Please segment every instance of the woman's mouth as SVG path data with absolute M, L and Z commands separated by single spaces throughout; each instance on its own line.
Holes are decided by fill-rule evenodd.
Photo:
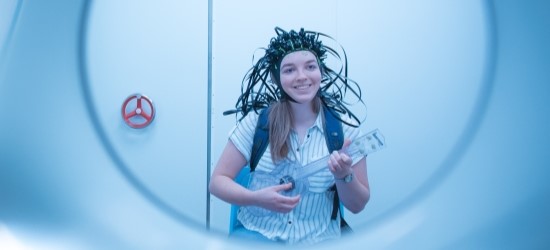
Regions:
M 311 84 L 306 84 L 302 85 L 294 86 L 294 88 L 299 90 L 306 89 L 312 86 Z

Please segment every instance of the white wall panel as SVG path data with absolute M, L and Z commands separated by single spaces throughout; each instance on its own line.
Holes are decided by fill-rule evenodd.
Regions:
M 207 135 L 208 95 L 208 5 L 202 1 L 95 1 L 90 11 L 87 47 L 86 51 L 88 62 L 90 93 L 102 127 L 106 132 L 108 141 L 127 169 L 141 184 L 169 206 L 203 224 L 206 218 Z M 148 127 L 140 129 L 131 128 L 125 124 L 121 116 L 121 106 L 128 96 L 137 93 L 142 94 L 152 99 L 157 112 L 153 121 Z
M 367 161 L 372 194 L 372 198 L 364 211 L 357 215 L 350 215 L 350 223 L 357 228 L 369 226 L 373 223 L 385 220 L 395 215 L 394 211 L 406 211 L 411 204 L 421 200 L 423 196 L 439 187 L 435 183 L 443 181 L 452 170 L 460 157 L 460 147 L 470 140 L 480 121 L 478 114 L 487 107 L 480 104 L 487 101 L 487 86 L 491 83 L 487 78 L 495 59 L 489 52 L 491 38 L 491 14 L 482 1 L 443 2 L 431 0 L 409 1 L 394 0 L 390 1 L 349 1 L 338 1 L 338 37 L 348 53 L 350 77 L 361 84 L 368 111 L 366 122 L 361 126 L 365 132 L 378 127 L 385 134 L 388 146 L 385 150 L 371 156 Z

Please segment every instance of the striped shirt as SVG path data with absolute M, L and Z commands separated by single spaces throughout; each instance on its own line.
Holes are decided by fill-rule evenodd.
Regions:
M 326 240 L 340 237 L 340 219 L 332 220 L 331 215 L 333 207 L 334 191 L 328 191 L 335 183 L 334 177 L 327 167 L 307 178 L 307 190 L 302 191 L 299 204 L 289 213 L 279 213 L 253 206 L 243 206 L 239 211 L 237 219 L 248 229 L 259 232 L 268 238 L 276 241 L 280 241 L 290 244 L 311 244 Z M 298 135 L 292 131 L 290 136 L 291 148 L 287 157 L 288 161 L 295 162 L 305 165 L 316 160 L 329 155 L 325 140 L 322 116 L 319 114 L 313 126 L 309 128 L 303 141 L 300 145 Z M 230 133 L 229 138 L 246 159 L 250 159 L 255 129 L 259 115 L 251 111 Z M 274 164 L 271 159 L 271 154 L 268 146 L 251 176 L 251 183 L 254 182 L 255 173 L 270 173 L 279 166 Z M 342 123 L 345 138 L 353 140 L 360 135 L 361 131 Z M 351 155 L 354 165 L 365 156 L 360 154 Z

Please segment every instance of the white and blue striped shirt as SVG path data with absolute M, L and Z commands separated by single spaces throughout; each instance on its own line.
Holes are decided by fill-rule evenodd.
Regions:
M 257 207 L 241 207 L 237 218 L 247 229 L 259 232 L 270 239 L 285 242 L 291 244 L 311 244 L 326 240 L 340 237 L 340 219 L 332 220 L 331 216 L 333 207 L 334 191 L 329 191 L 335 181 L 331 172 L 326 168 L 307 178 L 309 183 L 307 192 L 301 193 L 300 203 L 290 212 L 285 214 L 273 212 Z M 321 115 L 318 115 L 316 122 L 308 131 L 301 145 L 297 134 L 292 131 L 290 136 L 291 146 L 287 159 L 293 161 L 298 162 L 304 165 L 321 158 L 329 155 L 325 139 Z M 230 134 L 230 139 L 246 159 L 250 159 L 255 129 L 259 115 L 251 111 L 242 121 L 237 124 Z M 255 171 L 272 172 L 277 166 L 271 161 L 271 154 L 268 146 L 258 164 Z M 361 131 L 343 123 L 344 138 L 353 140 L 360 135 Z M 360 154 L 351 155 L 354 165 L 364 156 Z M 251 179 L 255 178 L 253 173 Z

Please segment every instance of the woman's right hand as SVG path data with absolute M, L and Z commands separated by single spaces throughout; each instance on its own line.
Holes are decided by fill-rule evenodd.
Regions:
M 293 210 L 296 206 L 300 200 L 300 195 L 293 196 L 291 197 L 283 195 L 279 192 L 283 191 L 283 192 L 292 188 L 292 183 L 288 183 L 284 184 L 267 187 L 254 192 L 255 199 L 257 202 L 257 206 L 259 206 L 274 212 L 283 213 L 287 213 Z

